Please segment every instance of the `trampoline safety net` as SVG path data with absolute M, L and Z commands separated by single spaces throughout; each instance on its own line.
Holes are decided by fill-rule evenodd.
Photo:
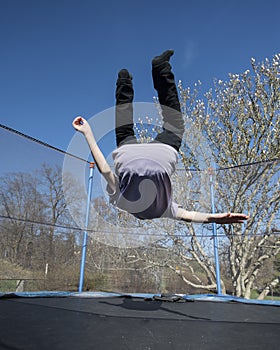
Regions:
M 216 212 L 243 212 L 251 215 L 247 224 L 217 225 L 215 237 L 212 225 L 188 224 L 168 219 L 140 221 L 128 214 L 120 211 L 109 204 L 104 184 L 97 170 L 93 169 L 91 193 L 89 207 L 87 206 L 90 172 L 89 161 L 42 143 L 7 127 L 0 126 L 0 143 L 5 152 L 1 152 L 0 223 L 0 292 L 41 291 L 77 291 L 81 282 L 81 273 L 83 273 L 83 291 L 104 291 L 128 293 L 164 293 L 193 294 L 217 292 L 217 259 L 218 257 L 221 292 L 247 298 L 267 297 L 276 298 L 279 291 L 280 258 L 278 253 L 280 248 L 280 202 L 279 198 L 280 166 L 279 159 L 223 169 L 196 171 L 185 168 L 180 161 L 173 179 L 175 201 L 190 210 L 211 211 L 213 203 Z M 219 254 L 215 258 L 215 248 Z M 86 224 L 87 209 L 89 216 Z

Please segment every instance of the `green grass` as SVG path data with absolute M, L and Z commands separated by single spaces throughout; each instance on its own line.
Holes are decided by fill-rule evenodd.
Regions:
M 280 297 L 278 296 L 273 296 L 269 295 L 265 297 L 264 300 L 272 300 L 279 301 L 280 299 Z M 251 294 L 250 299 L 257 299 L 259 295 L 259 294 L 256 290 L 252 290 Z
M 17 280 L 0 280 L 0 292 L 14 292 L 16 289 L 17 284 Z
M 267 296 L 267 298 L 266 296 L 264 300 L 271 300 L 280 301 L 280 297 L 278 296 Z

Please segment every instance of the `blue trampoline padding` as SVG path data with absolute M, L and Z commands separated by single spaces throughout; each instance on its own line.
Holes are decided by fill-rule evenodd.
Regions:
M 0 298 L 45 298 L 43 297 L 50 298 L 77 297 L 82 298 L 101 298 L 124 297 L 129 297 L 145 299 L 152 299 L 156 297 L 158 301 L 162 294 L 136 293 L 124 293 L 102 292 L 81 292 L 47 291 L 40 291 L 38 292 L 20 292 L 0 293 Z M 280 301 L 266 300 L 246 299 L 234 296 L 228 295 L 201 294 L 188 295 L 179 294 L 174 294 L 174 296 L 177 296 L 188 301 L 201 301 L 232 302 L 250 304 L 267 305 L 280 306 Z M 169 301 L 172 301 L 171 297 Z
M 270 300 L 268 300 L 246 299 L 234 296 L 228 295 L 223 295 L 203 294 L 198 294 L 194 295 L 184 295 L 183 298 L 187 300 L 192 300 L 209 301 L 230 302 L 236 302 L 249 304 L 268 305 L 280 306 L 280 301 Z
M 40 291 L 38 292 L 16 292 L 0 293 L 0 298 L 27 297 L 25 298 L 46 297 L 68 297 L 72 295 L 72 292 L 54 291 Z

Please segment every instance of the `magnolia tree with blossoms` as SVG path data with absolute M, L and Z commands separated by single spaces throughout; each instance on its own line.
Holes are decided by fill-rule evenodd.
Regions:
M 280 55 L 275 55 L 271 60 L 267 59 L 263 62 L 257 63 L 255 59 L 251 59 L 251 68 L 240 74 L 230 74 L 227 81 L 215 80 L 212 88 L 200 98 L 200 82 L 192 89 L 184 87 L 181 80 L 178 85 L 182 108 L 186 124 L 186 136 L 188 131 L 188 125 L 192 126 L 191 134 L 196 129 L 195 135 L 185 137 L 181 149 L 181 161 L 184 171 L 177 171 L 175 179 L 176 194 L 181 203 L 190 210 L 211 210 L 209 194 L 205 190 L 205 183 L 209 182 L 209 175 L 213 176 L 215 211 L 245 212 L 251 216 L 247 224 L 224 225 L 217 227 L 220 237 L 221 284 L 224 294 L 227 286 L 235 296 L 250 298 L 253 288 L 261 292 L 260 297 L 264 297 L 272 287 L 279 283 L 279 278 L 272 268 L 267 274 L 267 266 L 273 266 L 272 262 L 280 250 L 280 194 L 279 190 L 280 180 Z M 175 229 L 168 232 L 168 239 L 158 242 L 162 248 L 168 250 L 170 254 L 162 254 L 159 260 L 155 256 L 147 258 L 150 265 L 160 265 L 170 268 L 189 286 L 210 291 L 216 289 L 216 277 L 215 264 L 209 242 L 210 227 L 203 228 L 196 225 L 178 223 Z M 140 124 L 139 133 L 144 134 Z M 152 129 L 147 129 L 149 138 Z M 214 169 L 209 174 L 209 165 Z

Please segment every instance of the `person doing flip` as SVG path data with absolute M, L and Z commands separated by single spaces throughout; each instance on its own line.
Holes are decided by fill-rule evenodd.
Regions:
M 98 169 L 107 182 L 107 190 L 110 202 L 118 208 L 125 211 L 142 220 L 152 219 L 165 217 L 188 222 L 229 224 L 236 223 L 242 223 L 250 218 L 246 215 L 241 213 L 206 213 L 195 211 L 189 211 L 183 208 L 173 200 L 171 177 L 175 170 L 178 159 L 178 152 L 180 148 L 185 127 L 170 59 L 174 52 L 173 50 L 167 50 L 152 60 L 152 75 L 154 87 L 157 92 L 162 111 L 163 123 L 162 130 L 151 143 L 139 143 L 134 132 L 133 113 L 133 103 L 134 93 L 131 74 L 125 69 L 119 70 L 116 86 L 116 101 L 115 116 L 116 120 L 115 131 L 117 148 L 113 151 L 114 173 L 110 168 L 96 141 L 91 128 L 86 119 L 80 116 L 76 117 L 72 124 L 75 129 L 83 134 L 88 144 Z

